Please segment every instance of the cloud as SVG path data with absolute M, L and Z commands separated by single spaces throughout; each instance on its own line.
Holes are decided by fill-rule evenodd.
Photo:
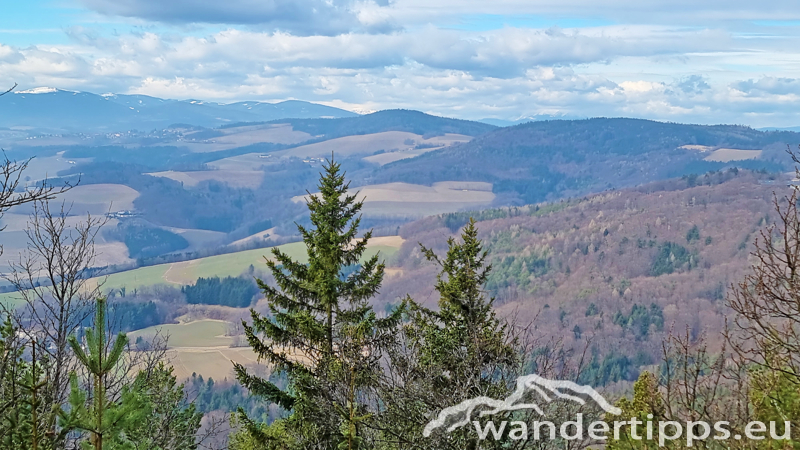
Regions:
M 211 0 L 81 0 L 86 7 L 105 15 L 129 17 L 159 22 L 180 24 L 193 23 L 250 25 L 303 36 L 314 35 L 336 35 L 354 31 L 375 33 L 392 31 L 398 28 L 387 15 L 381 14 L 380 9 L 389 5 L 388 0 L 361 0 L 229 0 L 225 1 Z
M 90 26 L 67 28 L 71 45 L 18 47 L 0 46 L 0 78 L 20 82 L 20 89 L 47 86 L 96 92 L 138 93 L 164 97 L 228 101 L 249 100 L 276 101 L 295 98 L 363 111 L 391 108 L 420 109 L 440 115 L 477 119 L 485 117 L 512 119 L 543 114 L 582 116 L 630 116 L 682 122 L 716 123 L 723 122 L 748 123 L 758 126 L 792 126 L 799 121 L 794 110 L 800 87 L 792 76 L 798 53 L 789 47 L 794 37 L 764 38 L 737 35 L 724 29 L 658 25 L 613 25 L 571 29 L 507 27 L 482 32 L 440 28 L 429 24 L 399 31 L 371 34 L 366 31 L 308 35 L 247 27 L 225 27 L 206 34 L 185 33 L 177 27 L 142 27 L 118 35 Z M 386 7 L 375 3 L 358 3 L 358 24 L 393 20 L 400 0 Z M 772 77 L 760 76 L 767 69 Z
M 751 79 L 732 84 L 733 88 L 747 95 L 771 94 L 778 95 L 800 95 L 800 79 L 792 78 L 785 78 L 765 77 L 758 80 Z
M 691 75 L 675 83 L 675 86 L 683 92 L 689 94 L 698 94 L 710 89 L 710 85 L 706 81 L 704 76 L 698 75 Z

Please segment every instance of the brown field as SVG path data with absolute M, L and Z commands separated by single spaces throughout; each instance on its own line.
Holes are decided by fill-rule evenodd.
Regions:
M 306 141 L 314 137 L 309 134 L 293 130 L 290 124 L 273 124 L 269 125 L 253 125 L 220 130 L 226 135 L 197 142 L 187 141 L 181 141 L 175 145 L 185 146 L 194 152 L 210 152 L 224 150 L 263 142 L 285 144 L 294 144 Z M 191 139 L 191 133 L 185 137 Z
M 247 154 L 231 157 L 209 162 L 207 166 L 223 171 L 253 171 L 257 170 L 263 165 L 268 164 L 276 159 L 274 157 L 262 157 L 260 153 L 250 153 Z
M 214 247 L 222 244 L 226 234 L 221 232 L 197 229 L 187 229 L 168 227 L 169 231 L 180 235 L 188 241 L 190 246 L 186 249 L 181 251 L 190 252 L 205 248 Z
M 128 210 L 133 209 L 133 201 L 140 195 L 137 191 L 127 186 L 118 184 L 93 184 L 89 185 L 80 185 L 60 195 L 51 207 L 59 205 L 63 202 L 68 206 L 72 205 L 70 215 L 85 215 L 87 212 L 96 216 L 102 215 L 110 211 Z M 10 209 L 10 213 L 28 215 L 34 211 L 32 205 L 28 204 Z
M 29 163 L 24 173 L 32 180 L 42 180 L 46 178 L 51 178 L 56 177 L 58 172 L 72 167 L 76 164 L 89 161 L 89 158 L 76 159 L 72 160 L 62 157 L 63 152 L 59 152 L 57 156 L 43 157 L 34 157 Z M 74 161 L 73 165 L 68 161 Z
M 180 380 L 190 378 L 193 373 L 219 381 L 227 379 L 231 382 L 235 377 L 232 360 L 245 366 L 257 363 L 256 355 L 250 347 L 231 348 L 227 347 L 217 347 L 199 348 L 182 348 L 172 349 L 167 352 L 167 357 L 175 370 L 174 375 Z
M 681 149 L 692 150 L 702 152 L 707 152 L 713 150 L 713 147 L 709 146 L 699 145 L 684 145 L 679 147 Z
M 275 233 L 276 228 L 273 227 L 267 230 L 262 231 L 238 240 L 231 243 L 232 246 L 237 246 L 247 244 L 253 241 L 259 241 L 269 237 L 272 238 L 279 236 Z
M 163 336 L 168 336 L 169 351 L 166 356 L 175 369 L 175 374 L 179 380 L 187 378 L 193 373 L 220 380 L 227 378 L 232 379 L 233 373 L 231 360 L 245 364 L 255 363 L 255 355 L 249 347 L 239 348 L 230 348 L 236 338 L 226 335 L 231 324 L 227 321 L 204 319 L 184 323 L 161 325 L 128 333 L 129 338 L 133 341 L 140 336 L 146 339 L 159 333 Z
M 6 227 L 0 235 L 0 244 L 3 248 L 3 256 L 0 260 L 0 271 L 7 271 L 9 260 L 18 260 L 19 256 L 27 251 L 28 238 L 25 232 L 29 218 L 29 214 L 7 213 L 0 220 L 0 226 Z M 101 266 L 126 263 L 132 261 L 128 256 L 127 247 L 121 242 L 108 240 L 100 232 L 95 239 L 95 246 L 97 253 L 95 264 Z M 74 215 L 67 218 L 67 226 L 74 226 L 86 219 L 86 215 Z M 107 230 L 115 227 L 119 221 L 112 219 L 104 226 Z
M 703 160 L 718 162 L 726 162 L 744 160 L 755 159 L 761 156 L 763 150 L 746 150 L 723 148 L 721 148 L 714 151 Z
M 359 192 L 359 198 L 364 198 L 365 202 L 363 212 L 367 215 L 389 215 L 412 216 L 416 217 L 457 211 L 467 208 L 475 208 L 487 206 L 493 201 L 495 196 L 491 191 L 492 187 L 491 183 L 475 182 L 440 182 L 431 186 L 427 186 L 405 183 L 391 183 L 379 185 L 373 185 L 353 189 Z M 305 201 L 306 196 L 298 196 L 291 199 L 296 202 Z
M 292 156 L 301 158 L 308 157 L 329 157 L 331 152 L 342 155 L 353 155 L 362 154 L 369 155 L 380 150 L 384 150 L 388 153 L 398 151 L 408 151 L 418 144 L 431 144 L 440 147 L 459 142 L 466 142 L 473 139 L 469 136 L 450 134 L 425 139 L 420 135 L 408 132 L 391 131 L 372 134 L 347 136 L 307 145 L 275 153 L 280 156 Z M 406 140 L 414 140 L 413 144 L 406 144 Z
M 389 163 L 404 159 L 412 158 L 431 151 L 438 150 L 445 147 L 438 147 L 419 149 L 412 148 L 408 149 L 401 149 L 393 152 L 389 152 L 370 156 L 363 158 L 363 160 L 380 165 L 390 164 Z
M 213 180 L 225 183 L 237 188 L 255 188 L 259 186 L 264 176 L 264 172 L 253 170 L 221 170 L 199 171 L 182 172 L 169 170 L 171 171 L 148 173 L 149 175 L 168 178 L 182 183 L 186 186 L 195 186 L 202 181 Z

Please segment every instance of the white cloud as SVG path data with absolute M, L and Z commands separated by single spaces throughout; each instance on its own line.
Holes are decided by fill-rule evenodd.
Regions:
M 410 108 L 443 115 L 477 119 L 485 117 L 512 119 L 539 114 L 563 114 L 575 116 L 629 116 L 698 123 L 745 122 L 757 126 L 800 125 L 793 103 L 800 94 L 800 83 L 793 74 L 800 73 L 800 53 L 793 46 L 797 39 L 789 32 L 766 36 L 745 35 L 725 29 L 664 25 L 622 24 L 571 29 L 508 27 L 486 31 L 463 31 L 426 24 L 378 34 L 350 30 L 322 35 L 231 27 L 201 36 L 185 34 L 176 29 L 147 29 L 116 36 L 89 28 L 68 28 L 72 45 L 22 48 L 0 45 L 0 79 L 15 80 L 24 88 L 43 85 L 100 92 L 139 93 L 162 97 L 205 99 L 222 101 L 303 99 L 363 111 L 391 108 Z M 398 20 L 400 12 L 423 8 L 423 2 L 400 0 L 394 3 L 350 2 L 359 26 Z M 587 12 L 597 8 L 588 3 L 570 0 L 561 5 L 545 0 L 542 9 L 586 7 Z M 433 16 L 442 13 L 443 1 L 428 7 Z M 484 8 L 467 0 L 465 8 Z M 630 3 L 622 0 L 609 4 L 621 7 Z M 499 10 L 515 4 L 500 1 Z M 766 6 L 764 15 L 778 10 Z

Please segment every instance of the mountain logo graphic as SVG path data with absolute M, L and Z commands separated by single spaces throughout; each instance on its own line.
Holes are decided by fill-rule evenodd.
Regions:
M 515 391 L 505 399 L 499 400 L 488 397 L 477 397 L 445 409 L 441 411 L 436 419 L 429 422 L 423 432 L 423 436 L 429 437 L 434 430 L 444 427 L 449 432 L 469 424 L 476 409 L 482 407 L 477 416 L 483 417 L 509 411 L 532 409 L 543 416 L 544 412 L 539 404 L 521 400 L 532 393 L 538 394 L 546 404 L 557 398 L 571 400 L 584 406 L 587 401 L 577 395 L 583 395 L 590 398 L 607 413 L 619 416 L 623 411 L 609 403 L 595 390 L 587 385 L 579 385 L 571 381 L 561 380 L 550 380 L 535 374 L 531 374 L 517 378 Z

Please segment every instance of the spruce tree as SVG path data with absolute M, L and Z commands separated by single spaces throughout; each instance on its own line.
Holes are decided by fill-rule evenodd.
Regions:
M 485 395 L 496 397 L 507 389 L 503 383 L 497 383 L 498 375 L 506 375 L 515 369 L 519 361 L 507 325 L 497 318 L 493 308 L 494 299 L 485 296 L 483 287 L 492 266 L 486 263 L 487 254 L 477 236 L 475 221 L 471 218 L 461 235 L 461 244 L 452 237 L 448 239 L 448 250 L 444 259 L 440 259 L 432 250 L 421 246 L 424 256 L 441 267 L 435 288 L 439 294 L 438 311 L 428 310 L 412 302 L 412 312 L 419 327 L 414 337 L 422 342 L 420 362 L 423 366 L 447 368 L 450 376 L 440 378 L 437 384 L 441 389 L 466 388 L 460 395 L 471 397 Z
M 461 243 L 452 237 L 448 239 L 448 249 L 444 258 L 439 258 L 431 249 L 421 246 L 423 256 L 440 267 L 435 288 L 439 295 L 438 310 L 428 309 L 409 298 L 407 302 L 408 321 L 404 327 L 404 345 L 393 349 L 390 355 L 391 377 L 384 383 L 381 393 L 385 407 L 380 420 L 385 438 L 400 448 L 441 449 L 473 449 L 478 447 L 474 434 L 465 429 L 423 438 L 422 431 L 429 420 L 443 409 L 469 399 L 481 396 L 504 398 L 520 371 L 520 358 L 508 325 L 498 318 L 493 309 L 493 298 L 487 298 L 483 288 L 492 267 L 486 263 L 487 254 L 478 238 L 474 220 L 470 220 L 461 235 Z M 500 443 L 486 440 L 481 448 L 493 448 Z
M 340 165 L 331 160 L 326 163 L 318 185 L 320 193 L 308 197 L 311 227 L 297 226 L 306 247 L 308 264 L 300 263 L 276 248 L 272 250 L 273 259 L 266 262 L 275 280 L 275 286 L 256 280 L 267 300 L 270 313 L 266 317 L 251 309 L 252 324 L 242 323 L 248 342 L 259 357 L 271 365 L 275 377 L 285 377 L 285 386 L 279 386 L 275 378 L 268 380 L 249 374 L 243 366 L 234 364 L 238 380 L 254 394 L 291 412 L 287 419 L 268 429 L 243 417 L 251 434 L 265 442 L 282 443 L 280 448 L 290 441 L 303 448 L 339 448 L 356 449 L 363 440 L 361 423 L 368 417 L 364 392 L 377 378 L 379 347 L 399 318 L 399 313 L 379 320 L 367 301 L 378 292 L 384 273 L 384 266 L 377 255 L 362 261 L 372 232 L 368 231 L 359 239 L 360 211 L 364 203 L 351 194 Z

